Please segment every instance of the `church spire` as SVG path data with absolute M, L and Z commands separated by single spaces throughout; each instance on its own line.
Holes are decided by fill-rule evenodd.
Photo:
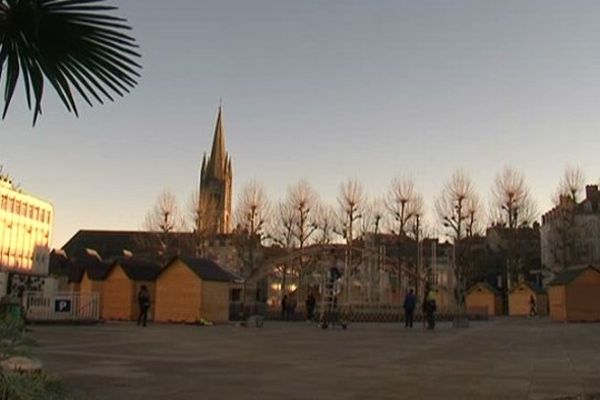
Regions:
M 222 118 L 222 107 L 220 104 L 219 108 L 212 146 L 211 155 L 209 159 L 208 171 L 212 176 L 222 178 L 225 167 L 226 157 L 224 133 Z
M 231 158 L 225 149 L 225 141 L 222 117 L 222 107 L 220 104 L 218 112 L 212 147 L 210 155 L 205 154 L 202 163 L 200 177 L 200 193 L 198 207 L 200 214 L 204 216 L 198 220 L 197 231 L 203 235 L 224 234 L 231 232 L 231 216 L 232 176 L 232 162 Z

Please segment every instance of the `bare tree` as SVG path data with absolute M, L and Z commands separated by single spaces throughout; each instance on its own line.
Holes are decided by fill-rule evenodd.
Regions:
M 259 264 L 260 249 L 265 232 L 265 227 L 268 223 L 270 212 L 270 205 L 263 185 L 256 181 L 251 181 L 242 188 L 239 196 L 235 214 L 234 215 L 235 229 L 233 235 L 233 242 L 242 267 L 240 271 L 244 281 L 242 291 L 242 301 L 247 302 L 247 283 L 252 279 L 258 270 Z
M 340 231 L 338 222 L 338 218 L 334 209 L 330 205 L 321 203 L 317 209 L 315 221 L 316 221 L 317 229 L 315 243 L 320 244 L 328 244 L 332 243 L 336 235 L 336 232 Z
M 171 257 L 178 253 L 177 242 L 174 233 L 183 230 L 184 224 L 180 214 L 179 209 L 175 195 L 170 191 L 165 189 L 159 194 L 153 207 L 146 215 L 143 226 L 145 230 L 155 233 L 156 235 L 140 237 L 137 244 L 150 254 L 155 254 L 162 262 L 166 262 Z
M 580 201 L 579 195 L 583 192 L 585 183 L 585 176 L 583 172 L 580 168 L 572 166 L 566 166 L 562 179 L 559 184 L 557 191 L 557 194 L 554 200 L 556 205 L 560 203 L 559 196 L 568 196 L 576 203 Z
M 454 173 L 449 181 L 445 185 L 435 204 L 435 207 L 439 220 L 447 235 L 453 244 L 454 259 L 453 264 L 453 269 L 456 283 L 455 298 L 459 307 L 464 307 L 464 294 L 466 287 L 466 283 L 470 276 L 472 267 L 472 263 L 468 259 L 469 252 L 464 250 L 462 245 L 464 240 L 468 238 L 474 231 L 469 229 L 469 225 L 475 226 L 479 214 L 474 208 L 478 203 L 475 199 L 476 194 L 470 177 L 460 170 Z
M 384 200 L 380 197 L 376 197 L 369 201 L 364 208 L 362 220 L 362 226 L 361 230 L 363 234 L 373 233 L 373 234 L 377 235 L 381 233 L 385 224 L 386 208 Z
M 199 191 L 195 190 L 190 197 L 187 206 L 188 222 L 188 226 L 193 226 L 192 231 L 190 247 L 191 247 L 194 255 L 202 257 L 206 256 L 206 250 L 213 238 L 212 224 L 204 221 L 215 221 L 218 216 L 216 210 L 216 202 L 211 196 L 200 196 Z
M 420 193 L 414 193 L 412 201 L 411 209 L 411 213 L 412 217 L 409 223 L 410 227 L 409 231 L 411 232 L 415 240 L 419 241 L 419 238 L 423 237 L 422 233 L 424 229 L 425 203 L 423 197 Z
M 390 188 L 387 195 L 387 207 L 390 214 L 392 227 L 391 232 L 395 235 L 398 249 L 397 271 L 398 277 L 396 290 L 400 292 L 404 279 L 402 270 L 402 266 L 406 263 L 406 267 L 412 269 L 412 276 L 415 277 L 418 273 L 420 232 L 421 228 L 424 205 L 422 196 L 415 191 L 413 179 L 404 177 L 404 178 L 397 177 L 392 180 Z M 402 249 L 410 249 L 413 247 L 409 238 L 412 234 L 416 241 L 416 253 L 409 251 L 407 257 L 407 252 Z M 416 279 L 412 283 L 419 286 Z
M 473 192 L 469 198 L 467 199 L 465 213 L 466 211 L 466 237 L 473 237 L 481 234 L 484 232 L 485 228 L 483 221 L 484 221 L 484 208 L 477 193 Z
M 318 194 L 306 180 L 301 180 L 295 185 L 288 188 L 287 201 L 289 205 L 294 211 L 295 216 L 294 221 L 294 234 L 300 255 L 298 258 L 297 272 L 298 278 L 298 289 L 297 300 L 302 302 L 304 294 L 305 275 L 307 274 L 306 267 L 312 264 L 310 257 L 306 257 L 303 253 L 305 247 L 311 243 L 315 237 L 315 233 L 318 227 L 317 222 L 317 212 L 319 201 Z
M 366 201 L 366 197 L 362 185 L 355 179 L 350 179 L 341 184 L 338 198 L 338 202 L 340 209 L 340 215 L 342 234 L 349 246 L 351 246 L 356 234 L 356 224 L 358 220 L 362 218 L 362 213 L 364 209 Z
M 526 184 L 522 173 L 511 167 L 507 166 L 503 170 L 496 178 L 494 186 L 492 190 L 493 206 L 492 212 L 495 217 L 495 223 L 506 226 L 510 229 L 515 229 L 521 226 L 527 226 L 534 222 L 536 217 L 536 208 L 528 186 Z
M 354 257 L 353 242 L 358 235 L 359 227 L 358 222 L 362 219 L 366 204 L 367 199 L 362 186 L 356 179 L 350 179 L 341 184 L 338 198 L 338 202 L 340 209 L 340 224 L 342 236 L 345 238 L 347 247 L 346 252 L 346 270 L 344 271 L 345 289 L 345 295 L 346 301 L 350 300 L 352 295 L 350 291 L 350 276 L 360 264 L 360 257 Z
M 409 225 L 414 216 L 413 210 L 415 197 L 414 182 L 409 178 L 394 178 L 387 196 L 387 206 L 393 219 L 395 227 L 392 228 L 392 232 L 399 237 L 406 236 Z
M 536 207 L 522 173 L 511 167 L 507 166 L 497 176 L 492 190 L 493 212 L 496 218 L 496 224 L 506 228 L 508 232 L 508 240 L 502 244 L 506 252 L 506 267 L 504 275 L 504 283 L 505 311 L 507 311 L 508 304 L 507 300 L 510 283 L 517 281 L 519 277 L 527 273 L 528 263 L 524 262 L 521 243 L 522 243 L 523 229 L 529 226 L 534 222 L 536 215 Z
M 319 201 L 317 193 L 308 182 L 304 180 L 300 180 L 295 186 L 288 188 L 287 202 L 294 211 L 295 217 L 294 225 L 295 225 L 294 233 L 300 252 L 307 245 L 317 228 L 316 217 Z
M 277 204 L 273 219 L 268 230 L 268 238 L 271 243 L 286 250 L 289 256 L 289 260 L 276 267 L 281 276 L 281 294 L 284 295 L 287 291 L 287 278 L 292 268 L 292 256 L 293 248 L 297 245 L 297 241 L 295 233 L 295 211 L 287 201 L 282 201 Z
M 552 214 L 551 230 L 548 234 L 551 254 L 564 271 L 566 269 L 574 263 L 577 256 L 576 245 L 579 233 L 575 220 L 576 208 L 579 201 L 579 196 L 583 189 L 585 180 L 583 172 L 578 168 L 567 166 L 554 196 L 553 200 L 555 204 L 555 208 Z

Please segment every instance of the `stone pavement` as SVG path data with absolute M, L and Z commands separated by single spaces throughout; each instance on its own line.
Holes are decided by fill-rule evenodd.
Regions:
M 262 329 L 227 326 L 206 327 L 174 325 L 152 325 L 144 329 L 125 323 L 90 326 L 33 326 L 33 335 L 41 345 L 36 351 L 48 369 L 62 376 L 75 394 L 82 399 L 261 399 L 554 399 L 600 392 L 600 324 L 556 324 L 544 319 L 502 319 L 474 323 L 467 329 L 455 329 L 443 322 L 436 331 L 426 331 L 419 325 L 411 331 L 398 324 L 352 324 L 347 332 L 340 329 L 321 330 L 307 323 L 266 322 Z

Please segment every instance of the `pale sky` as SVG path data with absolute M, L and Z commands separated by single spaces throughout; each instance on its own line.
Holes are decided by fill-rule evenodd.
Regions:
M 600 1 L 285 1 L 109 0 L 120 7 L 119 14 L 128 18 L 143 53 L 142 81 L 132 94 L 109 105 L 88 108 L 82 101 L 79 120 L 68 114 L 50 88 L 46 91 L 44 114 L 34 129 L 22 98 L 15 98 L 7 119 L 0 123 L 0 162 L 24 190 L 52 202 L 55 208 L 53 244 L 61 247 L 78 229 L 139 229 L 149 208 L 163 187 L 173 190 L 184 207 L 197 184 L 202 153 L 210 150 L 219 97 L 223 98 L 226 145 L 233 159 L 235 191 L 252 178 L 264 182 L 273 201 L 285 195 L 286 187 L 302 177 L 310 181 L 323 198 L 333 204 L 341 182 L 351 176 L 361 180 L 371 195 L 383 195 L 394 175 L 411 175 L 430 208 L 445 182 L 457 167 L 469 172 L 484 200 L 489 194 L 495 175 L 507 163 L 523 171 L 542 212 L 550 206 L 550 198 L 566 164 L 581 166 L 591 184 L 600 178 L 599 138 L 600 111 Z

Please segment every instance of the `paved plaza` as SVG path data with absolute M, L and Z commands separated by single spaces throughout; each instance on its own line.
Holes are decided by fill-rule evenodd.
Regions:
M 421 325 L 409 331 L 399 324 L 352 324 L 347 332 L 340 329 L 320 330 L 307 323 L 267 322 L 262 329 L 231 326 L 206 327 L 174 325 L 153 325 L 144 329 L 124 323 L 89 326 L 33 326 L 32 331 L 40 346 L 36 351 L 49 370 L 61 375 L 78 398 L 85 399 L 354 399 L 558 399 L 584 394 L 600 393 L 600 324 L 556 324 L 544 319 L 502 319 L 473 323 L 466 329 L 456 329 L 447 323 L 441 323 L 435 332 L 423 330 Z

